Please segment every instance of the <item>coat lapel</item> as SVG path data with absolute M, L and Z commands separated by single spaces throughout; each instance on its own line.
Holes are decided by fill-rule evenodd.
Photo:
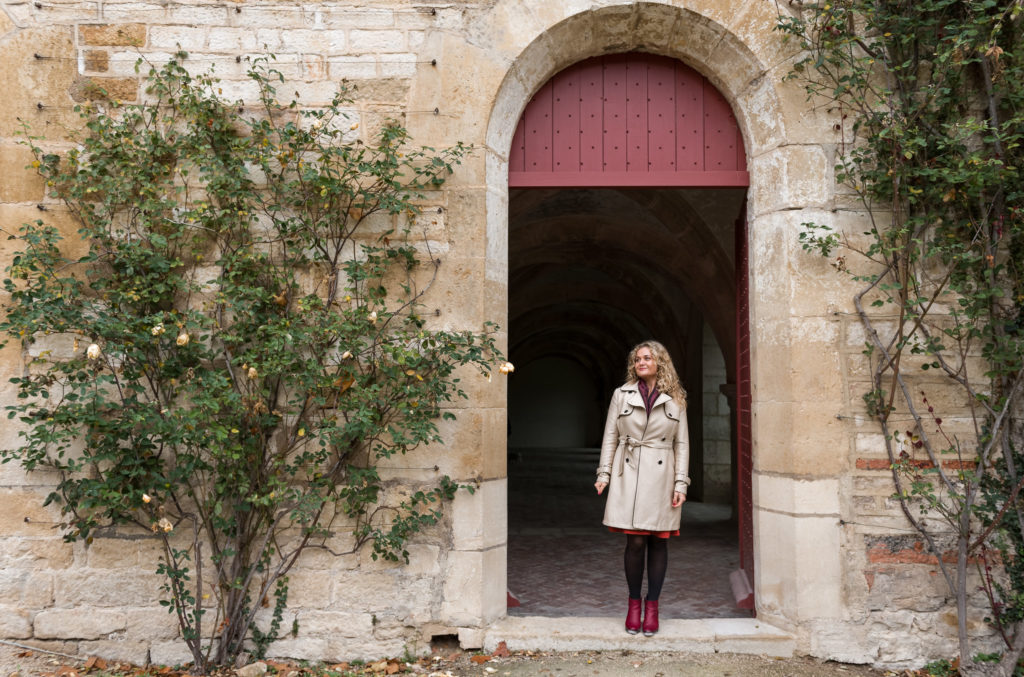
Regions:
M 644 408 L 645 407 L 642 396 L 640 395 L 639 390 L 636 384 L 627 384 L 622 387 L 622 389 L 626 394 L 626 403 L 631 406 Z

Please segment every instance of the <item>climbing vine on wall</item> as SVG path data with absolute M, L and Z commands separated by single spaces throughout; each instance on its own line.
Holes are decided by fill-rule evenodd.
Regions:
M 1011 673 L 1024 645 L 1024 580 L 1018 572 L 1024 557 L 1024 530 L 1019 493 L 1024 481 L 1020 423 L 1024 352 L 1024 248 L 1024 178 L 1021 173 L 1024 120 L 1024 67 L 1021 35 L 1022 3 L 991 0 L 923 0 L 912 2 L 840 0 L 821 4 L 799 3 L 795 14 L 781 16 L 779 28 L 805 51 L 790 75 L 805 84 L 811 101 L 829 113 L 838 142 L 836 172 L 848 205 L 836 211 L 866 214 L 870 222 L 858 232 L 841 231 L 823 223 L 808 223 L 800 237 L 804 249 L 821 253 L 860 286 L 852 301 L 864 329 L 871 384 L 864 396 L 866 410 L 883 432 L 896 493 L 905 516 L 932 550 L 957 601 L 961 670 Z M 1004 660 L 995 668 L 972 660 L 967 628 L 969 580 L 980 580 L 991 602 L 990 620 L 1007 642 Z M 996 576 L 992 551 L 998 551 L 1010 577 Z M 951 541 L 954 558 L 945 557 Z
M 190 75 L 181 53 L 164 66 L 147 68 L 145 104 L 124 105 L 108 100 L 80 108 L 84 127 L 76 147 L 62 155 L 45 152 L 41 139 L 28 137 L 38 171 L 76 219 L 88 253 L 70 258 L 60 232 L 42 221 L 24 225 L 5 286 L 11 300 L 0 328 L 30 349 L 26 375 L 13 379 L 19 395 L 8 416 L 23 423 L 23 444 L 0 455 L 27 468 L 56 470 L 60 479 L 47 501 L 61 506 L 66 539 L 89 541 L 114 529 L 143 529 L 162 542 L 163 603 L 177 618 L 198 672 L 233 661 L 242 650 L 260 652 L 278 635 L 290 568 L 312 546 L 347 553 L 366 545 L 375 557 L 402 560 L 407 539 L 441 519 L 441 507 L 460 487 L 448 478 L 399 490 L 387 489 L 376 468 L 378 461 L 441 440 L 437 424 L 450 400 L 466 395 L 456 371 L 465 365 L 487 376 L 497 356 L 491 325 L 474 332 L 430 329 L 419 302 L 442 266 L 429 241 L 429 220 L 420 211 L 424 193 L 438 189 L 468 150 L 461 146 L 439 151 L 411 146 L 404 128 L 387 123 L 364 145 L 345 111 L 345 91 L 325 107 L 307 109 L 277 100 L 284 79 L 263 59 L 249 71 L 261 95 L 251 106 L 223 100 L 213 75 Z M 261 607 L 273 608 L 272 623 L 254 623 Z

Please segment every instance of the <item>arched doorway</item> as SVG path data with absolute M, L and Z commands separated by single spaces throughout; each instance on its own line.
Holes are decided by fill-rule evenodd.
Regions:
M 673 355 L 688 390 L 692 480 L 685 530 L 686 558 L 673 557 L 678 578 L 699 579 L 707 594 L 681 596 L 675 617 L 737 616 L 753 606 L 749 433 L 748 407 L 737 406 L 737 375 L 749 374 L 748 351 L 742 351 L 746 295 L 744 207 L 748 180 L 743 142 L 728 103 L 700 73 L 675 60 L 641 52 L 590 58 L 561 71 L 537 92 L 524 112 L 513 139 L 509 163 L 509 353 L 518 368 L 509 388 L 509 588 L 521 596 L 526 614 L 601 615 L 603 600 L 581 606 L 565 580 L 594 584 L 576 567 L 582 555 L 593 577 L 621 578 L 618 549 L 599 526 L 603 503 L 590 488 L 607 399 L 622 377 L 626 349 L 646 337 L 660 338 Z M 558 579 L 564 603 L 543 590 L 542 579 Z

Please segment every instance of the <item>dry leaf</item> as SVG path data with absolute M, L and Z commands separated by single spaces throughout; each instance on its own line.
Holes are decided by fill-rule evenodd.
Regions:
M 502 658 L 510 656 L 510 652 L 505 641 L 501 641 L 497 646 L 494 651 L 492 655 L 495 657 L 502 657 Z
M 470 659 L 473 663 L 480 664 L 487 662 L 492 658 L 488 655 L 473 655 Z

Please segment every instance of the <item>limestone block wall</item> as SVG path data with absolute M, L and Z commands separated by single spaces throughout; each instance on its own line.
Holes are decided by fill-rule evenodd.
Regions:
M 702 344 L 703 405 L 704 502 L 727 504 L 731 502 L 731 459 L 732 453 L 729 402 L 721 387 L 728 381 L 723 355 L 709 326 L 705 324 Z
M 863 339 L 850 317 L 853 287 L 825 261 L 802 252 L 796 239 L 803 222 L 816 221 L 853 235 L 863 231 L 864 215 L 835 186 L 832 170 L 840 134 L 830 111 L 809 104 L 801 88 L 783 79 L 797 55 L 774 30 L 778 11 L 798 11 L 783 3 L 730 0 L 421 0 L 322 0 L 318 1 L 128 0 L 8 0 L 0 12 L 0 228 L 12 233 L 23 222 L 42 217 L 72 232 L 73 224 L 26 167 L 32 157 L 17 143 L 23 120 L 61 149 L 78 118 L 71 108 L 98 87 L 127 102 L 143 96 L 133 65 L 140 55 L 158 64 L 180 47 L 197 70 L 214 66 L 227 97 L 250 96 L 244 58 L 270 52 L 306 106 L 326 102 L 342 80 L 357 87 L 351 113 L 369 135 L 389 116 L 405 122 L 417 142 L 438 147 L 464 140 L 477 148 L 444 190 L 430 197 L 446 264 L 428 302 L 444 326 L 476 328 L 487 318 L 502 323 L 507 313 L 508 153 L 516 123 L 530 96 L 552 76 L 575 61 L 603 53 L 645 50 L 678 58 L 705 74 L 731 104 L 744 136 L 751 180 L 747 203 L 752 360 L 755 587 L 759 618 L 793 633 L 800 651 L 844 660 L 909 664 L 953 651 L 950 604 L 891 502 L 876 429 L 863 418 Z M 410 566 L 386 566 L 358 554 L 337 558 L 313 552 L 293 575 L 290 611 L 300 631 L 271 649 L 275 654 L 339 660 L 415 650 L 433 634 L 459 633 L 471 645 L 487 625 L 505 613 L 506 494 L 505 383 L 469 379 L 469 399 L 455 404 L 459 420 L 444 426 L 445 449 L 424 449 L 383 471 L 396 488 L 444 474 L 481 485 L 476 494 L 460 496 L 439 527 L 412 546 Z M 130 532 L 96 540 L 91 546 L 63 544 L 53 527 L 55 513 L 41 504 L 54 478 L 0 465 L 0 637 L 37 641 L 66 652 L 80 651 L 136 661 L 174 662 L 183 658 L 175 629 L 153 603 L 158 592 L 150 540 Z M 20 346 L 11 344 L 0 353 L 0 405 L 13 396 L 7 379 L 26 368 Z M 5 422 L 0 445 L 15 445 L 17 429 Z M 0 266 L 9 261 L 12 243 L 0 237 Z
M 189 52 L 188 67 L 219 74 L 224 97 L 253 99 L 254 90 L 245 76 L 247 57 L 269 53 L 305 106 L 328 102 L 341 82 L 354 89 L 350 114 L 363 138 L 370 138 L 384 120 L 440 115 L 431 109 L 411 110 L 407 102 L 415 73 L 441 54 L 421 50 L 427 32 L 461 19 L 462 5 L 416 6 L 403 2 L 297 4 L 188 2 L 167 5 L 9 2 L 0 14 L 0 53 L 6 93 L 0 105 L 0 228 L 13 233 L 21 223 L 43 217 L 73 236 L 75 227 L 27 166 L 33 159 L 17 138 L 23 122 L 55 149 L 68 148 L 68 134 L 78 122 L 72 106 L 87 101 L 99 87 L 112 98 L 132 102 L 143 96 L 135 65 L 140 56 L 158 65 L 179 49 Z M 300 629 L 271 648 L 276 655 L 317 659 L 371 657 L 422 651 L 433 634 L 455 634 L 496 617 L 504 607 L 504 586 L 484 585 L 482 572 L 504 570 L 504 382 L 470 382 L 471 400 L 456 404 L 458 423 L 445 429 L 446 445 L 395 459 L 381 471 L 391 491 L 433 480 L 443 474 L 481 485 L 475 495 L 460 494 L 441 524 L 411 545 L 409 566 L 375 562 L 364 552 L 338 557 L 321 551 L 309 553 L 290 576 L 288 612 L 282 627 Z M 0 637 L 27 640 L 68 653 L 90 653 L 133 662 L 177 663 L 188 659 L 173 616 L 158 606 L 157 544 L 145 534 L 127 531 L 86 544 L 64 544 L 54 528 L 58 515 L 41 504 L 55 478 L 6 464 L 0 472 Z M 481 286 L 483 241 L 470 214 L 477 205 L 463 193 L 446 191 L 428 196 L 429 231 L 451 274 L 440 281 L 429 300 L 437 322 L 449 328 L 479 328 L 484 319 L 502 320 L 503 305 L 486 310 Z M 0 400 L 12 401 L 8 379 L 25 368 L 20 346 L 10 344 L 0 356 Z M 5 420 L 0 443 L 15 446 L 17 428 Z M 4 240 L 0 255 L 7 266 L 13 245 Z M 471 160 L 464 176 L 481 175 Z

